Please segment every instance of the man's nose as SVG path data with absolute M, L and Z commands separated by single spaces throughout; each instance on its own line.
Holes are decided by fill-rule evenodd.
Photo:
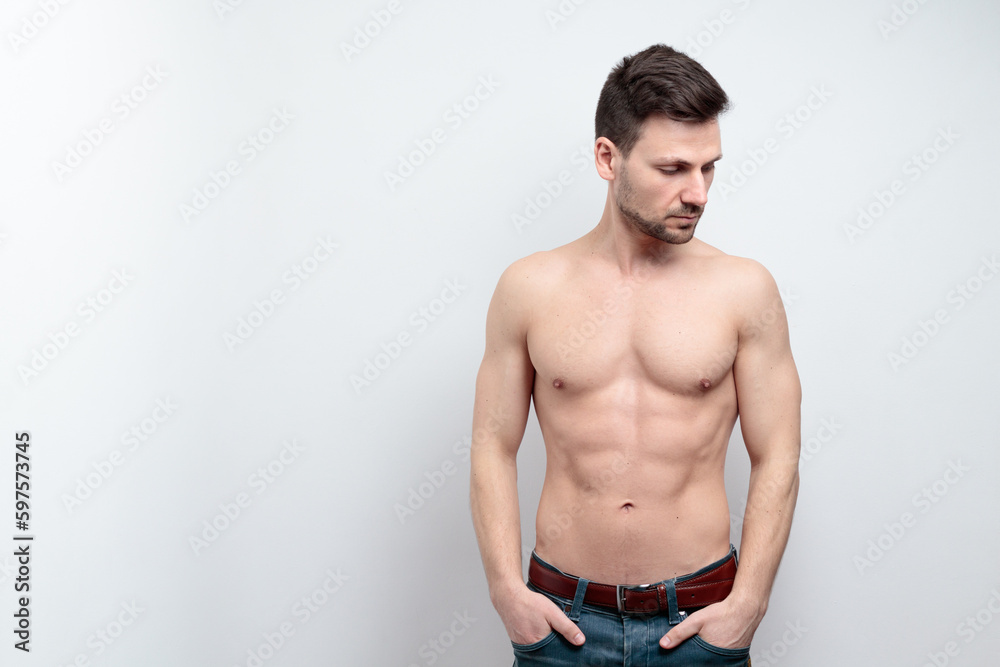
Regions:
M 694 171 L 681 194 L 681 201 L 688 205 L 703 207 L 707 204 L 707 199 L 708 183 L 706 182 L 705 175 L 699 171 Z

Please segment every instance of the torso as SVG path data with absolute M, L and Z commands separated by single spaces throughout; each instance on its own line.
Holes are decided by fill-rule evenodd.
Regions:
M 540 557 L 567 572 L 602 583 L 625 584 L 651 583 L 696 570 L 728 553 L 730 520 L 724 484 L 725 455 L 737 414 L 737 398 L 732 368 L 737 350 L 736 285 L 740 260 L 694 240 L 685 254 L 626 279 L 615 265 L 591 257 L 581 240 L 537 256 L 540 269 L 527 335 L 528 354 L 535 369 L 533 399 L 546 446 L 547 468 L 536 520 L 536 550 Z

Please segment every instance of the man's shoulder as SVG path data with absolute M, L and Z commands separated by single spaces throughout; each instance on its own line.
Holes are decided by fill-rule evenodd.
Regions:
M 538 251 L 514 261 L 505 270 L 501 276 L 498 288 L 519 293 L 523 295 L 534 294 L 556 284 L 568 274 L 572 267 L 573 260 L 565 245 L 554 249 Z
M 545 301 L 557 291 L 561 278 L 566 276 L 569 267 L 564 256 L 555 250 L 537 251 L 513 262 L 503 271 L 497 283 L 491 303 L 491 309 L 495 309 L 499 321 L 523 334 L 534 319 Z
M 754 259 L 718 252 L 706 256 L 706 264 L 712 264 L 713 282 L 719 286 L 720 293 L 725 294 L 742 336 L 751 336 L 766 329 L 762 324 L 769 324 L 784 320 L 784 312 L 780 292 L 772 275 L 762 263 Z
M 769 271 L 758 261 L 750 258 L 729 254 L 704 242 L 700 242 L 695 255 L 711 271 L 727 282 L 736 286 L 743 290 L 766 290 L 774 281 Z

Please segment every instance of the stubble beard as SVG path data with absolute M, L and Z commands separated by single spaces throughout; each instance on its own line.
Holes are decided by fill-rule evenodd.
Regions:
M 670 244 L 680 245 L 688 242 L 693 238 L 696 227 L 704 208 L 697 206 L 683 206 L 679 208 L 668 210 L 661 222 L 644 217 L 636 208 L 635 191 L 624 168 L 619 176 L 620 182 L 620 189 L 616 203 L 619 210 L 626 222 L 636 231 Z M 666 227 L 665 219 L 673 216 L 698 216 L 687 229 L 680 230 L 671 230 Z

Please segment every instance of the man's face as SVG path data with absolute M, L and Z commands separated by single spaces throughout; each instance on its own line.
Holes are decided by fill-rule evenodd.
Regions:
M 614 192 L 617 205 L 626 223 L 639 232 L 671 244 L 682 244 L 690 241 L 707 201 L 707 193 L 713 179 L 715 162 L 721 158 L 721 141 L 718 123 L 714 121 L 696 123 L 675 121 L 663 116 L 650 116 L 644 122 L 640 137 L 616 174 Z

